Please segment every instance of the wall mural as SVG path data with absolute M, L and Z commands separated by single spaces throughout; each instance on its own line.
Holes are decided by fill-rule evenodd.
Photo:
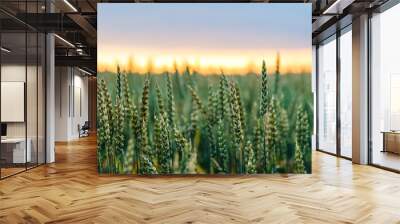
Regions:
M 97 100 L 98 169 L 99 173 L 148 175 L 159 174 L 250 174 L 273 173 L 311 173 L 311 145 L 313 96 L 311 90 L 311 4 L 119 4 L 101 3 L 98 8 L 98 93 Z

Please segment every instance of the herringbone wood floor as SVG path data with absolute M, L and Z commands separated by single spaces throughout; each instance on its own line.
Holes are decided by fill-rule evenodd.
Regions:
M 0 223 L 179 223 L 386 223 L 400 223 L 400 175 L 381 170 L 373 167 L 353 165 L 348 161 L 318 152 L 313 153 L 313 175 L 272 175 L 229 177 L 166 177 L 98 176 L 96 169 L 96 140 L 92 137 L 67 144 L 57 144 L 57 163 L 43 166 L 19 175 L 0 181 Z

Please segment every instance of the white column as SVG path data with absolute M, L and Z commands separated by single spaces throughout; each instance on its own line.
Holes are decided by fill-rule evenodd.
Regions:
M 67 141 L 71 140 L 70 133 L 71 118 L 72 114 L 70 104 L 72 99 L 71 96 L 72 80 L 71 82 L 72 76 L 71 67 L 59 66 L 55 68 L 55 87 L 56 85 L 55 92 L 55 141 Z
M 368 160 L 368 15 L 362 15 L 354 19 L 353 18 L 352 29 L 352 72 L 353 73 L 352 80 L 352 93 L 353 97 L 352 102 L 352 159 L 354 163 L 361 164 L 367 164 Z
M 46 153 L 46 162 L 51 163 L 55 161 L 55 147 L 54 143 L 55 125 L 55 43 L 53 34 L 47 34 L 46 39 L 46 61 L 47 65 L 46 69 L 46 87 L 47 85 L 46 94 L 46 116 L 47 114 L 46 121 L 46 146 L 47 144 Z

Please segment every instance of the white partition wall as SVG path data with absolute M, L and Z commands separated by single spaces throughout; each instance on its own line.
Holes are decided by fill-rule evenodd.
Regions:
M 67 141 L 79 138 L 78 125 L 81 126 L 88 120 L 88 77 L 78 69 L 73 67 L 56 67 L 55 87 L 55 141 Z

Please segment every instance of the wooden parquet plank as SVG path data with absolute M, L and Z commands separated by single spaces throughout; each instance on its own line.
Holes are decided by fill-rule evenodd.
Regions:
M 173 223 L 375 223 L 400 223 L 400 175 L 367 166 L 354 165 L 350 162 L 317 152 L 313 152 L 313 175 L 269 175 L 214 177 L 201 176 L 171 177 L 146 177 L 98 175 L 96 167 L 96 138 L 90 137 L 81 140 L 63 144 L 57 144 L 56 163 L 40 167 L 10 178 L 0 181 L 0 223 Z

